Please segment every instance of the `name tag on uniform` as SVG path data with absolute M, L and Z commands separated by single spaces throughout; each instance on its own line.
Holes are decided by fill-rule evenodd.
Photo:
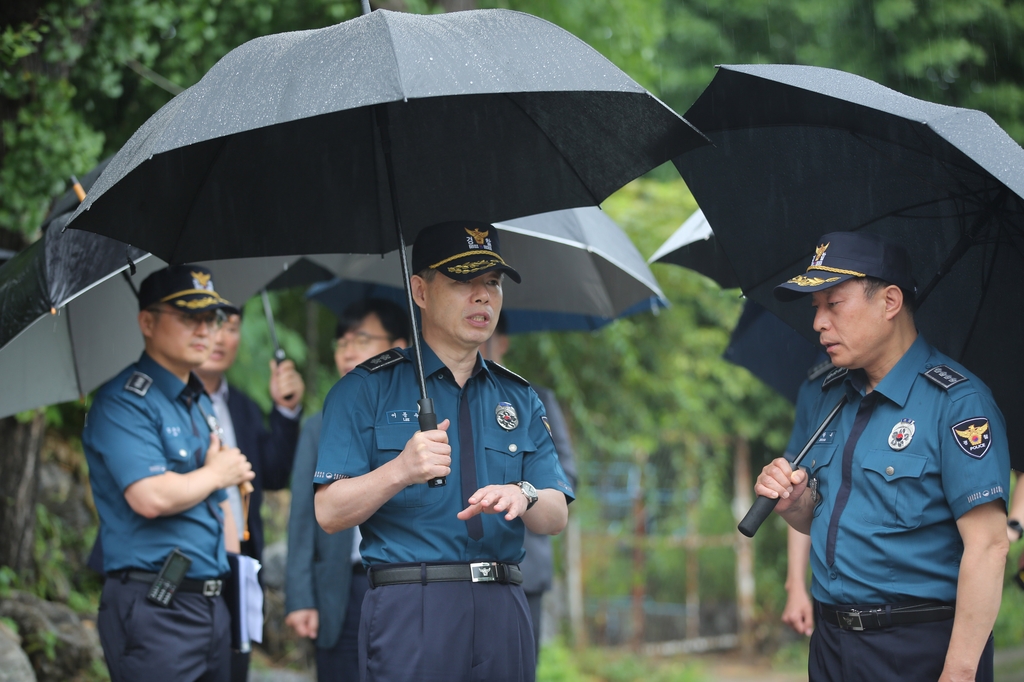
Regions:
M 418 410 L 389 410 L 387 413 L 387 424 L 418 423 Z
M 836 434 L 836 430 L 825 430 L 817 440 L 814 444 L 829 444 L 833 443 Z

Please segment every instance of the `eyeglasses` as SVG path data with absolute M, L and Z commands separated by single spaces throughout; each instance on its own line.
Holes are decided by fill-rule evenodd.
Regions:
M 159 314 L 170 314 L 179 318 L 184 326 L 191 331 L 194 331 L 205 324 L 210 331 L 218 331 L 224 324 L 228 318 L 227 314 L 221 309 L 192 313 L 176 310 L 172 308 L 155 307 L 149 309 L 151 312 Z
M 390 336 L 382 335 L 373 335 L 366 332 L 354 332 L 332 342 L 332 345 L 335 351 L 344 351 L 350 346 L 358 350 L 366 350 L 374 340 L 381 340 L 394 341 Z

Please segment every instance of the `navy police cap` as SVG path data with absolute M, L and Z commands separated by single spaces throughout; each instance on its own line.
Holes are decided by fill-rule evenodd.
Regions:
M 166 303 L 185 312 L 201 312 L 209 310 L 222 309 L 229 313 L 238 314 L 238 308 L 215 292 L 212 272 L 206 267 L 186 264 L 168 266 L 149 275 L 142 283 L 139 290 L 139 308 L 143 310 L 162 303 Z
M 504 271 L 516 284 L 521 282 L 521 275 L 502 258 L 498 230 L 491 224 L 473 221 L 451 221 L 427 227 L 418 234 L 413 247 L 413 272 L 418 273 L 428 269 L 435 270 L 455 280 L 468 281 L 482 274 L 496 270 Z
M 897 286 L 906 291 L 916 295 L 916 287 L 909 255 L 904 247 L 887 241 L 876 235 L 862 232 L 834 232 L 822 236 L 805 273 L 797 276 L 775 287 L 774 296 L 779 301 L 791 301 L 810 293 L 830 288 L 850 279 L 867 277 L 876 278 Z

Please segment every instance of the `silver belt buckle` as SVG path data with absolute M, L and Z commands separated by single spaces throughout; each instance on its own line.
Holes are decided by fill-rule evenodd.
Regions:
M 215 579 L 210 580 L 206 580 L 203 585 L 203 589 L 202 594 L 207 597 L 211 597 L 218 596 L 221 592 L 221 580 Z
M 854 631 L 864 631 L 864 628 L 861 616 L 861 612 L 857 611 L 853 611 L 849 612 L 840 612 L 839 615 L 847 629 Z
M 475 583 L 482 582 L 492 582 L 496 581 L 497 564 L 490 562 L 478 562 L 470 564 L 471 572 L 471 581 Z

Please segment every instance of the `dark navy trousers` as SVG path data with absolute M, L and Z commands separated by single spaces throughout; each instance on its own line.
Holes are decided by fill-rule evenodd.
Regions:
M 529 609 L 521 586 L 463 581 L 382 586 L 368 591 L 363 604 L 359 636 L 361 682 L 535 682 L 535 648 Z
M 230 614 L 222 597 L 208 597 L 193 593 L 178 593 L 167 608 L 146 600 L 149 585 L 143 582 L 108 578 L 105 582 L 99 607 L 97 627 L 112 682 L 198 682 L 228 682 L 231 674 Z
M 844 630 L 822 619 L 820 605 L 816 605 L 816 625 L 811 639 L 808 666 L 809 682 L 935 682 L 941 675 L 953 626 L 953 619 L 938 622 L 904 625 L 861 631 Z M 994 645 L 991 634 L 980 660 L 976 678 L 976 682 L 992 682 Z

